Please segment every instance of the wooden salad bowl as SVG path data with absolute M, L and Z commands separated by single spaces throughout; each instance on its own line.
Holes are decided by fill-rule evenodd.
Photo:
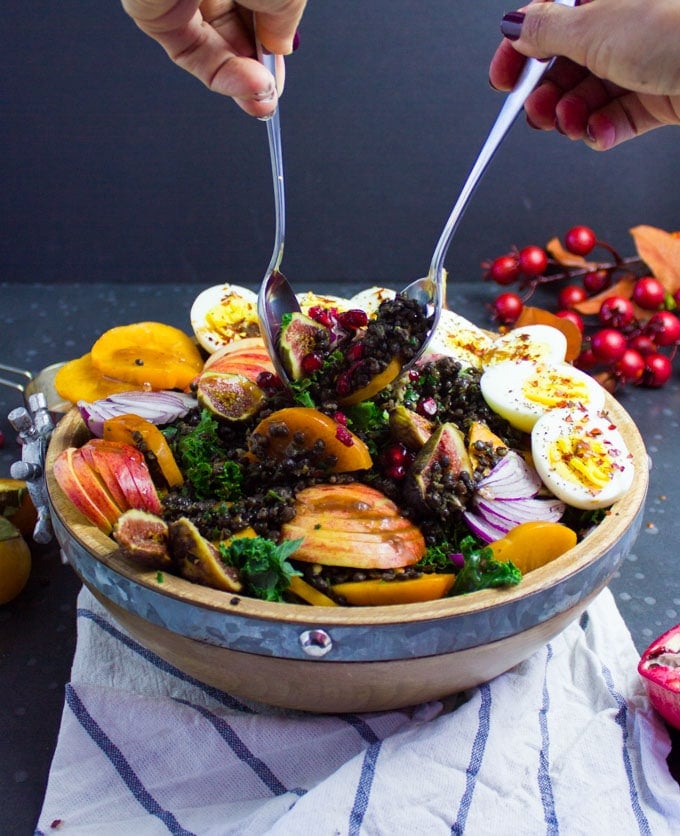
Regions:
M 648 482 L 648 457 L 635 423 L 611 396 L 606 405 L 633 455 L 637 475 L 627 496 L 615 504 L 604 521 L 571 550 L 549 564 L 526 574 L 518 586 L 507 589 L 485 590 L 431 602 L 389 606 L 329 608 L 266 602 L 201 586 L 168 574 L 139 568 L 121 556 L 114 541 L 88 522 L 61 491 L 52 473 L 53 460 L 65 447 L 81 445 L 89 435 L 76 409 L 67 414 L 54 431 L 46 457 L 47 489 L 55 534 L 67 558 L 85 586 L 136 641 L 185 673 L 242 699 L 317 713 L 358 712 L 394 709 L 448 696 L 489 680 L 521 662 L 577 619 L 608 582 L 632 547 L 640 529 Z

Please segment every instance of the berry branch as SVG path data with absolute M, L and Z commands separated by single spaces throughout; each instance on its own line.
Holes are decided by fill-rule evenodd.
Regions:
M 647 243 L 647 249 L 659 265 L 658 276 L 654 275 L 652 267 L 639 255 L 624 258 L 607 242 L 599 240 L 592 229 L 581 225 L 570 228 L 561 242 L 555 238 L 544 247 L 532 244 L 483 263 L 484 278 L 502 287 L 516 286 L 518 292 L 508 290 L 498 295 L 491 306 L 492 319 L 502 327 L 511 327 L 518 322 L 528 302 L 538 290 L 548 285 L 558 285 L 554 315 L 574 324 L 582 336 L 581 348 L 574 365 L 591 373 L 613 392 L 627 383 L 658 389 L 669 381 L 680 338 L 680 319 L 674 314 L 680 303 L 680 272 L 668 271 L 668 262 L 679 265 L 675 249 L 680 247 L 678 236 L 650 228 L 656 236 L 662 236 L 661 247 L 654 241 L 659 253 Z M 595 260 L 592 253 L 600 248 L 607 253 L 606 259 Z

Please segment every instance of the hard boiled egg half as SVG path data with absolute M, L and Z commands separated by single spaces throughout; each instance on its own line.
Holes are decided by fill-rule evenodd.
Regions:
M 197 340 L 202 347 L 211 354 L 235 340 L 260 335 L 257 312 L 257 294 L 249 289 L 230 284 L 222 284 L 208 288 L 200 293 L 195 299 L 190 312 L 190 321 Z
M 606 508 L 622 497 L 631 486 L 634 476 L 633 460 L 620 433 L 605 413 L 595 410 L 582 411 L 566 408 L 552 410 L 541 417 L 536 423 L 531 433 L 532 456 L 535 468 L 546 486 L 554 495 L 569 505 L 584 509 Z
M 530 432 L 538 419 L 548 411 L 568 407 L 574 410 L 588 410 L 594 413 L 604 406 L 605 391 L 593 378 L 584 372 L 566 363 L 553 364 L 544 362 L 535 363 L 530 361 L 505 361 L 491 365 L 483 372 L 480 382 L 482 394 L 489 407 L 506 420 L 514 427 L 524 432 Z
M 495 339 L 483 356 L 483 364 L 485 368 L 493 364 L 508 361 L 520 362 L 525 361 L 559 363 L 565 362 L 567 347 L 567 337 L 559 330 L 549 325 L 538 324 L 519 327 L 511 330 Z

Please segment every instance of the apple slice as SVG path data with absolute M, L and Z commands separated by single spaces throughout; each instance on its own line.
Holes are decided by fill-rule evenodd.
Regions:
M 127 500 L 129 508 L 134 508 L 156 514 L 162 514 L 162 505 L 142 453 L 130 445 L 123 442 L 111 441 L 103 439 L 93 439 L 86 443 L 96 448 L 96 456 L 108 456 L 108 468 L 118 483 Z
M 417 563 L 424 554 L 426 549 L 424 537 L 416 525 L 399 513 L 397 506 L 382 493 L 361 483 L 352 483 L 343 485 L 318 485 L 302 490 L 296 497 L 296 515 L 292 521 L 283 525 L 281 533 L 285 540 L 302 539 L 302 543 L 293 555 L 295 560 L 330 565 L 369 569 L 384 569 L 404 567 Z
M 66 448 L 56 457 L 53 467 L 53 472 L 58 485 L 77 509 L 81 513 L 91 522 L 107 534 L 111 533 L 113 524 L 104 510 L 99 507 L 79 479 L 73 464 L 73 456 L 77 448 Z
M 129 495 L 122 488 L 111 467 L 111 456 L 107 454 L 97 445 L 88 442 L 80 448 L 80 454 L 89 467 L 97 473 L 118 506 L 124 511 L 128 510 L 132 507 Z

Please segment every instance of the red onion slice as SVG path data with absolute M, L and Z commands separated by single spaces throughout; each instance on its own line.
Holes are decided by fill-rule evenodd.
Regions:
M 170 390 L 154 391 L 137 391 L 118 393 L 91 403 L 84 401 L 78 401 L 77 408 L 91 432 L 96 436 L 102 437 L 104 421 L 122 414 L 134 414 L 158 425 L 163 425 L 182 417 L 198 403 L 194 395 Z

